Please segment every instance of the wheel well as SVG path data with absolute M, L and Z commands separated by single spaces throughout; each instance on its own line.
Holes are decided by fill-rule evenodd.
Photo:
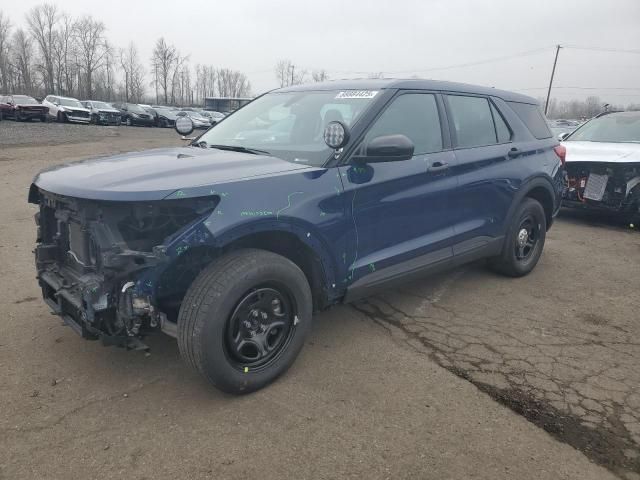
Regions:
M 242 237 L 223 247 L 223 253 L 243 248 L 255 248 L 269 251 L 285 257 L 297 265 L 305 275 L 309 283 L 313 297 L 314 311 L 324 309 L 327 305 L 327 294 L 324 282 L 324 274 L 322 265 L 319 257 L 312 249 L 301 241 L 296 235 L 286 232 L 260 232 Z
M 535 200 L 539 202 L 542 206 L 544 210 L 546 219 L 547 228 L 551 227 L 553 212 L 553 198 L 547 189 L 541 186 L 538 186 L 527 192 L 526 196 Z

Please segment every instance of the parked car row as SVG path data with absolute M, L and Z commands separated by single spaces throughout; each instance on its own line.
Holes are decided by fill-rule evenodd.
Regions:
M 55 95 L 48 95 L 41 103 L 32 97 L 25 95 L 0 95 L 0 121 L 4 118 L 10 118 L 17 121 L 28 121 L 34 118 L 43 122 L 50 121 L 80 123 L 102 125 L 152 126 L 165 128 L 174 126 L 176 119 L 180 116 L 186 116 L 190 117 L 195 128 L 206 129 L 217 123 L 225 117 L 223 113 L 207 111 L 190 107 L 182 108 L 158 105 L 137 104 L 124 102 L 111 104 L 103 101 L 89 100 L 80 101 L 74 98 Z

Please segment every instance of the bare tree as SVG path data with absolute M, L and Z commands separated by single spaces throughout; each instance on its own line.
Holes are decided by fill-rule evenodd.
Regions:
M 320 70 L 316 70 L 312 72 L 312 78 L 313 82 L 321 82 L 326 81 L 330 78 L 329 77 L 326 71 L 327 70 L 322 69 Z
M 32 74 L 32 63 L 33 51 L 32 40 L 23 29 L 19 29 L 14 33 L 13 40 L 12 56 L 16 72 L 16 79 L 15 86 L 27 94 L 34 94 L 34 88 Z
M 125 76 L 125 102 L 139 103 L 144 95 L 144 69 L 140 61 L 137 49 L 132 41 L 126 50 L 120 49 L 120 64 Z
M 53 52 L 53 48 L 56 26 L 59 19 L 59 13 L 55 4 L 42 4 L 33 8 L 26 14 L 26 18 L 29 30 L 35 41 L 38 47 L 42 62 L 41 68 L 44 79 L 46 90 L 52 93 L 56 91 Z
M 152 56 L 152 63 L 154 71 L 154 80 L 157 89 L 158 85 L 162 90 L 164 102 L 168 104 L 170 83 L 172 81 L 175 65 L 178 55 L 178 53 L 175 47 L 167 44 L 162 36 L 156 43 Z
M 74 30 L 78 45 L 80 64 L 84 74 L 85 92 L 87 98 L 92 98 L 93 94 L 93 78 L 96 71 L 103 66 L 106 54 L 104 47 L 104 33 L 106 29 L 104 23 L 95 19 L 90 16 L 85 16 L 76 21 Z
M 221 97 L 246 97 L 250 95 L 250 84 L 245 74 L 229 69 L 217 69 L 217 75 L 218 95 Z
M 291 60 L 285 59 L 277 62 L 275 68 L 275 72 L 276 78 L 281 87 L 300 84 L 304 83 L 308 71 L 295 66 Z
M 8 92 L 10 88 L 11 77 L 10 72 L 10 41 L 11 25 L 8 17 L 6 17 L 0 10 L 0 84 L 4 92 Z
M 53 47 L 54 68 L 58 90 L 63 94 L 70 95 L 74 93 L 78 67 L 74 59 L 77 54 L 77 50 L 74 35 L 74 20 L 66 14 L 62 14 L 59 21 L 59 27 L 55 33 Z

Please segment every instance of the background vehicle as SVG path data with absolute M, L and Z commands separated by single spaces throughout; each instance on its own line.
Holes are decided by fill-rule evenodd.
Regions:
M 150 114 L 153 119 L 154 123 L 154 126 L 159 126 L 159 117 L 157 111 L 152 106 L 144 104 L 137 104 L 141 107 L 149 114 Z
M 154 107 L 158 117 L 158 127 L 172 127 L 175 125 L 175 121 L 179 112 L 175 109 L 171 109 L 167 107 Z
M 568 179 L 568 184 L 563 196 L 563 206 L 614 212 L 622 214 L 632 219 L 640 217 L 640 112 L 614 112 L 602 114 L 592 119 L 570 134 L 563 136 L 563 144 L 567 150 L 566 164 Z
M 0 118 L 11 118 L 18 121 L 27 121 L 36 118 L 44 122 L 47 120 L 48 107 L 42 105 L 32 97 L 24 95 L 7 95 L 5 96 L 0 96 Z
M 90 123 L 93 123 L 97 125 L 101 124 L 108 125 L 121 125 L 121 114 L 119 110 L 114 108 L 111 104 L 100 101 L 81 101 L 82 105 L 86 108 L 90 110 Z
M 29 201 L 40 205 L 36 263 L 44 300 L 68 323 L 87 338 L 100 338 L 106 343 L 144 349 L 141 336 L 157 329 L 177 338 L 182 357 L 214 385 L 231 393 L 246 393 L 265 386 L 292 365 L 310 330 L 313 311 L 354 300 L 400 281 L 486 257 L 493 269 L 511 277 L 527 275 L 536 265 L 544 247 L 546 232 L 559 208 L 563 177 L 564 149 L 551 134 L 535 100 L 519 94 L 453 83 L 418 80 L 359 80 L 290 87 L 267 93 L 192 141 L 191 146 L 105 157 L 40 172 L 30 189 Z M 176 131 L 191 134 L 194 121 L 187 115 L 177 117 Z
M 90 111 L 81 104 L 78 100 L 74 98 L 49 95 L 43 100 L 42 104 L 48 108 L 49 117 L 55 118 L 59 122 L 89 123 L 90 119 Z
M 122 122 L 129 126 L 135 125 L 140 126 L 155 126 L 155 118 L 143 108 L 136 104 L 128 103 L 116 103 L 112 105 L 121 112 Z
M 206 129 L 210 128 L 212 124 L 209 119 L 203 116 L 199 113 L 195 111 L 188 110 L 188 111 L 183 110 L 179 112 L 178 111 L 177 116 L 187 116 L 192 120 L 194 128 L 199 129 Z
M 219 112 L 203 110 L 203 111 L 199 112 L 201 115 L 208 119 L 212 126 L 216 124 L 225 117 L 225 115 Z
M 571 120 L 558 119 L 560 120 L 553 120 L 549 121 L 549 125 L 550 129 L 554 135 L 558 138 L 563 134 L 568 134 L 574 131 L 581 123 L 577 121 Z

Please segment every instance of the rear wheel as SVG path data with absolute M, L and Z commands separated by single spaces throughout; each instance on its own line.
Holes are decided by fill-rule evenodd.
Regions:
M 226 392 L 235 394 L 248 393 L 266 386 L 289 368 L 299 353 L 310 330 L 312 317 L 312 298 L 308 282 L 303 272 L 290 260 L 270 252 L 252 249 L 244 249 L 224 255 L 203 271 L 190 287 L 183 301 L 178 318 L 178 344 L 182 357 L 216 387 Z
M 525 198 L 516 210 L 506 236 L 502 254 L 490 260 L 490 266 L 496 271 L 505 275 L 515 277 L 523 276 L 531 272 L 538 262 L 543 250 L 546 236 L 546 217 L 542 205 L 537 201 L 531 198 Z

